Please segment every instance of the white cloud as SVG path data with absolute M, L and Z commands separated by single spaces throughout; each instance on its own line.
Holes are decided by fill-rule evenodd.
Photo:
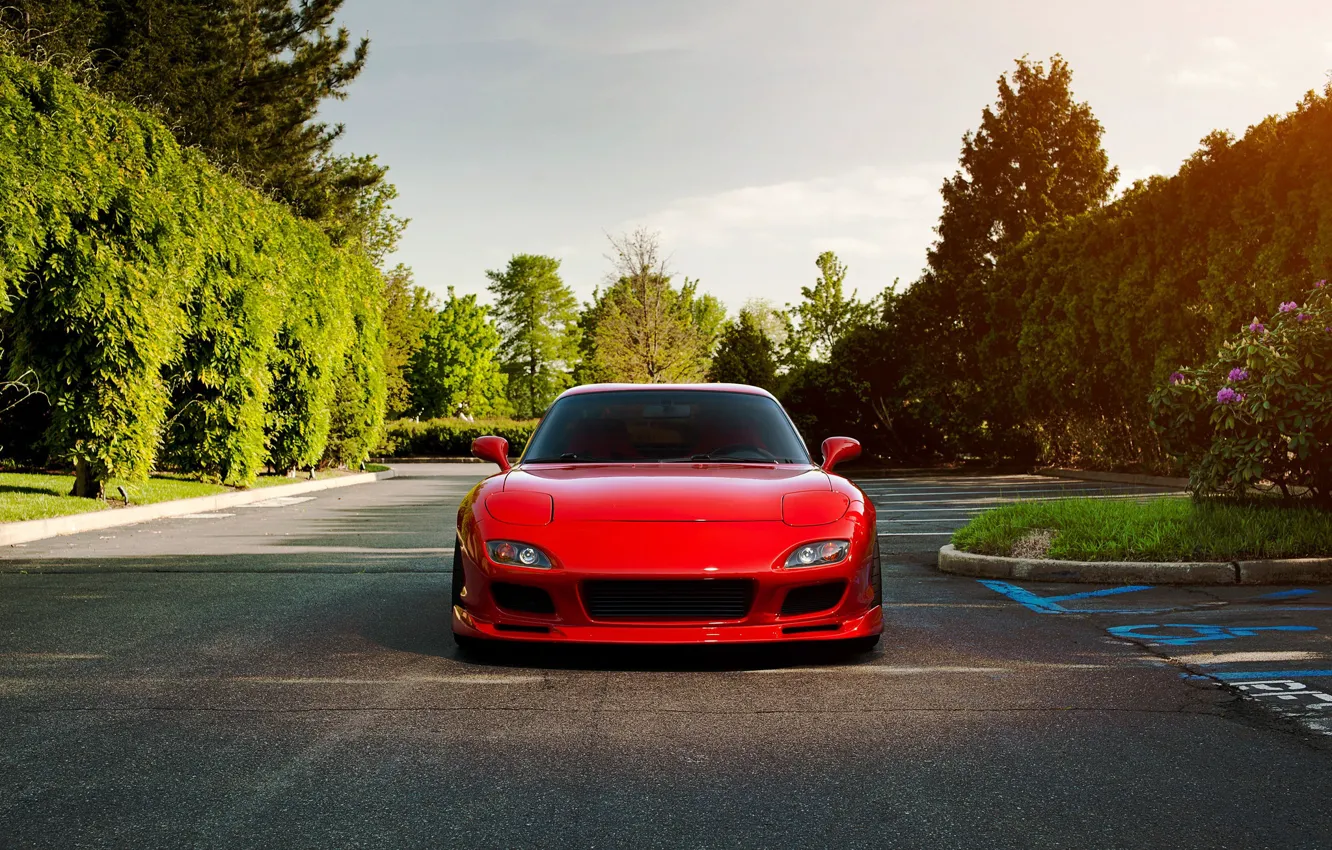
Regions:
M 1231 38 L 1224 36 L 1214 36 L 1203 40 L 1203 46 L 1217 52 L 1228 53 L 1233 52 L 1238 49 L 1238 44 Z
M 1212 36 L 1198 41 L 1198 50 L 1202 55 L 1194 65 L 1177 69 L 1168 75 L 1169 81 L 1178 87 L 1192 89 L 1237 91 L 1270 88 L 1276 84 L 1270 74 L 1243 58 L 1240 46 L 1234 39 L 1226 36 Z
M 862 240 L 869 233 L 884 233 L 886 229 L 906 228 L 918 232 L 922 221 L 932 224 L 939 210 L 939 185 L 953 167 L 946 165 L 932 165 L 901 169 L 866 167 L 838 175 L 740 188 L 709 195 L 682 198 L 639 222 L 661 231 L 665 240 L 694 240 L 721 245 L 740 236 L 768 235 L 781 238 L 795 231 L 811 237 L 818 234 L 829 240 Z
M 1235 91 L 1272 87 L 1276 84 L 1269 75 L 1244 62 L 1232 61 L 1204 67 L 1181 69 L 1170 75 L 1170 80 L 1176 85 L 1184 88 L 1205 89 L 1221 89 Z
M 865 167 L 828 176 L 731 189 L 711 194 L 681 198 L 653 213 L 618 225 L 616 232 L 641 225 L 660 232 L 662 243 L 678 272 L 702 279 L 703 287 L 734 307 L 751 297 L 768 297 L 782 303 L 798 297 L 799 287 L 813 281 L 815 257 L 822 251 L 834 250 L 850 269 L 849 285 L 866 298 L 899 278 L 913 281 L 924 264 L 926 250 L 932 242 L 941 204 L 939 188 L 944 178 L 955 170 L 956 164 L 932 163 L 895 168 Z

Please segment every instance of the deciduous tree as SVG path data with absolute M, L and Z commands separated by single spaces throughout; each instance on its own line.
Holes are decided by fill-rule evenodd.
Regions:
M 420 346 L 411 358 L 410 384 L 414 411 L 423 418 L 451 417 L 464 414 L 472 416 L 502 415 L 506 413 L 505 378 L 499 367 L 496 356 L 501 344 L 501 335 L 488 318 L 485 308 L 477 303 L 475 294 L 458 297 L 450 287 L 448 297 L 439 311 L 434 314 L 422 337 Z
M 803 300 L 788 311 L 800 320 L 797 335 L 800 341 L 797 350 L 817 359 L 824 359 L 840 339 L 851 330 L 870 321 L 873 316 L 873 306 L 858 301 L 855 290 L 848 296 L 843 292 L 847 269 L 834 252 L 824 251 L 815 261 L 820 273 L 813 287 L 801 287 Z
M 711 343 L 707 330 L 699 326 L 700 317 L 707 322 L 716 314 L 715 303 L 696 299 L 696 284 L 689 282 L 679 291 L 671 285 L 672 276 L 661 253 L 656 234 L 641 230 L 611 240 L 613 269 L 608 278 L 608 287 L 599 297 L 595 322 L 592 359 L 599 374 L 610 380 L 643 383 L 671 383 L 699 381 L 705 376 Z

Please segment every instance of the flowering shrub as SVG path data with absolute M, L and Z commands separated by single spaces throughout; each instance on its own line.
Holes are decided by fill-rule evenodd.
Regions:
M 1332 505 L 1332 290 L 1319 280 L 1303 302 L 1284 301 L 1266 322 L 1257 318 L 1222 347 L 1215 360 L 1203 366 L 1174 372 L 1152 396 L 1153 425 L 1169 454 L 1189 465 L 1191 489 L 1196 493 L 1242 495 L 1253 487 L 1278 489 L 1288 497 L 1305 497 Z

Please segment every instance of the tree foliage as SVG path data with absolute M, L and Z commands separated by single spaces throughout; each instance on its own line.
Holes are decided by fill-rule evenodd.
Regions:
M 382 325 L 379 275 L 360 251 L 336 249 L 320 229 L 217 172 L 196 151 L 183 151 L 164 125 L 143 113 L 90 94 L 58 70 L 0 55 L 0 201 L 8 212 L 0 233 L 0 333 L 13 347 L 5 356 L 10 375 L 33 374 L 50 399 L 50 424 L 44 437 L 56 455 L 74 462 L 81 492 L 94 495 L 110 476 L 141 477 L 162 460 L 230 483 L 249 484 L 264 462 L 284 468 L 350 458 L 375 441 L 383 411 Z
M 603 380 L 643 383 L 674 383 L 703 380 L 724 312 L 719 302 L 710 295 L 697 295 L 697 282 L 687 280 L 679 290 L 672 286 L 672 276 L 662 255 L 656 234 L 641 230 L 611 240 L 613 267 L 606 290 L 599 292 L 588 326 L 592 326 L 591 369 Z
M 184 146 L 201 148 L 213 163 L 234 171 L 292 206 L 301 216 L 320 221 L 335 239 L 359 238 L 371 225 L 363 197 L 383 180 L 384 170 L 370 157 L 338 157 L 332 147 L 344 130 L 317 120 L 322 102 L 340 98 L 365 65 L 369 44 L 365 38 L 353 45 L 347 29 L 332 26 L 342 0 L 10 0 L 1 16 L 11 47 L 21 55 L 78 73 L 83 80 L 111 97 L 158 111 Z
M 993 335 L 1007 330 L 995 322 L 992 307 L 1019 297 L 994 276 L 995 263 L 1030 232 L 1104 205 L 1118 176 L 1101 146 L 1102 127 L 1087 103 L 1075 101 L 1071 88 L 1072 71 L 1066 61 L 1055 55 L 1049 65 L 1023 57 L 1011 74 L 999 77 L 997 104 L 983 110 L 979 130 L 964 135 L 958 172 L 942 185 L 943 208 L 925 273 L 897 302 L 902 324 L 912 328 L 917 338 L 903 388 L 939 433 L 961 435 L 972 450 L 999 451 L 1015 425 L 1001 393 L 1013 376 L 996 372 L 989 360 L 996 345 Z
M 423 335 L 434 317 L 435 307 L 433 296 L 423 287 L 414 284 L 411 270 L 400 264 L 384 274 L 384 315 L 385 337 L 384 366 L 386 381 L 386 416 L 396 418 L 407 414 L 412 409 L 412 387 L 409 380 L 409 368 L 413 356 L 421 347 Z
M 559 260 L 541 255 L 520 254 L 511 258 L 505 269 L 488 271 L 489 289 L 495 300 L 494 313 L 501 337 L 500 357 L 508 382 L 509 399 L 520 417 L 538 417 L 561 391 L 569 385 L 569 371 L 578 351 L 577 301 L 572 291 L 559 276 Z
M 747 384 L 770 390 L 775 389 L 777 384 L 777 368 L 773 345 L 760 326 L 758 318 L 752 313 L 742 310 L 735 321 L 727 323 L 722 332 L 716 353 L 711 362 L 706 377 L 707 381 Z
M 874 314 L 872 305 L 860 302 L 854 290 L 849 296 L 843 292 L 847 269 L 834 252 L 824 251 L 816 260 L 819 275 L 813 287 L 801 287 L 803 300 L 787 310 L 799 321 L 799 326 L 784 335 L 789 339 L 798 339 L 799 343 L 791 348 L 787 359 L 802 360 L 807 357 L 824 360 L 840 339 L 851 330 L 869 322 Z
M 1176 372 L 1152 395 L 1153 425 L 1162 435 L 1165 448 L 1191 470 L 1191 489 L 1200 494 L 1247 495 L 1250 489 L 1264 485 L 1280 489 L 1286 497 L 1304 497 L 1332 505 L 1332 291 L 1323 279 L 1302 300 L 1284 301 L 1269 319 L 1256 319 L 1225 342 L 1216 358 L 1196 368 Z
M 421 344 L 411 359 L 410 380 L 413 412 L 426 418 L 504 415 L 510 409 L 505 397 L 506 379 L 496 358 L 502 338 L 473 294 L 457 297 L 452 288 L 440 311 L 434 313 L 421 338 Z

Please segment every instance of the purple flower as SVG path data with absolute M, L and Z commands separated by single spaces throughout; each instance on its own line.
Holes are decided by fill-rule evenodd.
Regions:
M 1293 312 L 1299 308 L 1298 302 L 1290 301 L 1281 303 L 1278 310 L 1283 313 Z
M 1244 395 L 1229 387 L 1224 387 L 1217 393 L 1217 401 L 1219 404 L 1226 405 L 1237 403 L 1244 400 Z
M 1171 385 L 1175 385 L 1185 382 L 1185 377 L 1180 371 L 1175 371 L 1169 377 L 1169 382 Z
M 1250 376 L 1248 370 L 1241 368 L 1234 368 L 1229 373 L 1228 377 L 1231 382 L 1240 382 L 1248 380 Z
M 1320 289 L 1325 287 L 1327 282 L 1326 279 L 1318 281 L 1314 285 L 1314 287 Z
M 1254 333 L 1261 334 L 1266 333 L 1265 325 L 1260 322 L 1255 318 L 1253 322 L 1249 326 L 1249 330 Z
M 1308 314 L 1301 312 L 1296 317 L 1297 322 L 1303 322 L 1307 321 L 1311 318 Z

